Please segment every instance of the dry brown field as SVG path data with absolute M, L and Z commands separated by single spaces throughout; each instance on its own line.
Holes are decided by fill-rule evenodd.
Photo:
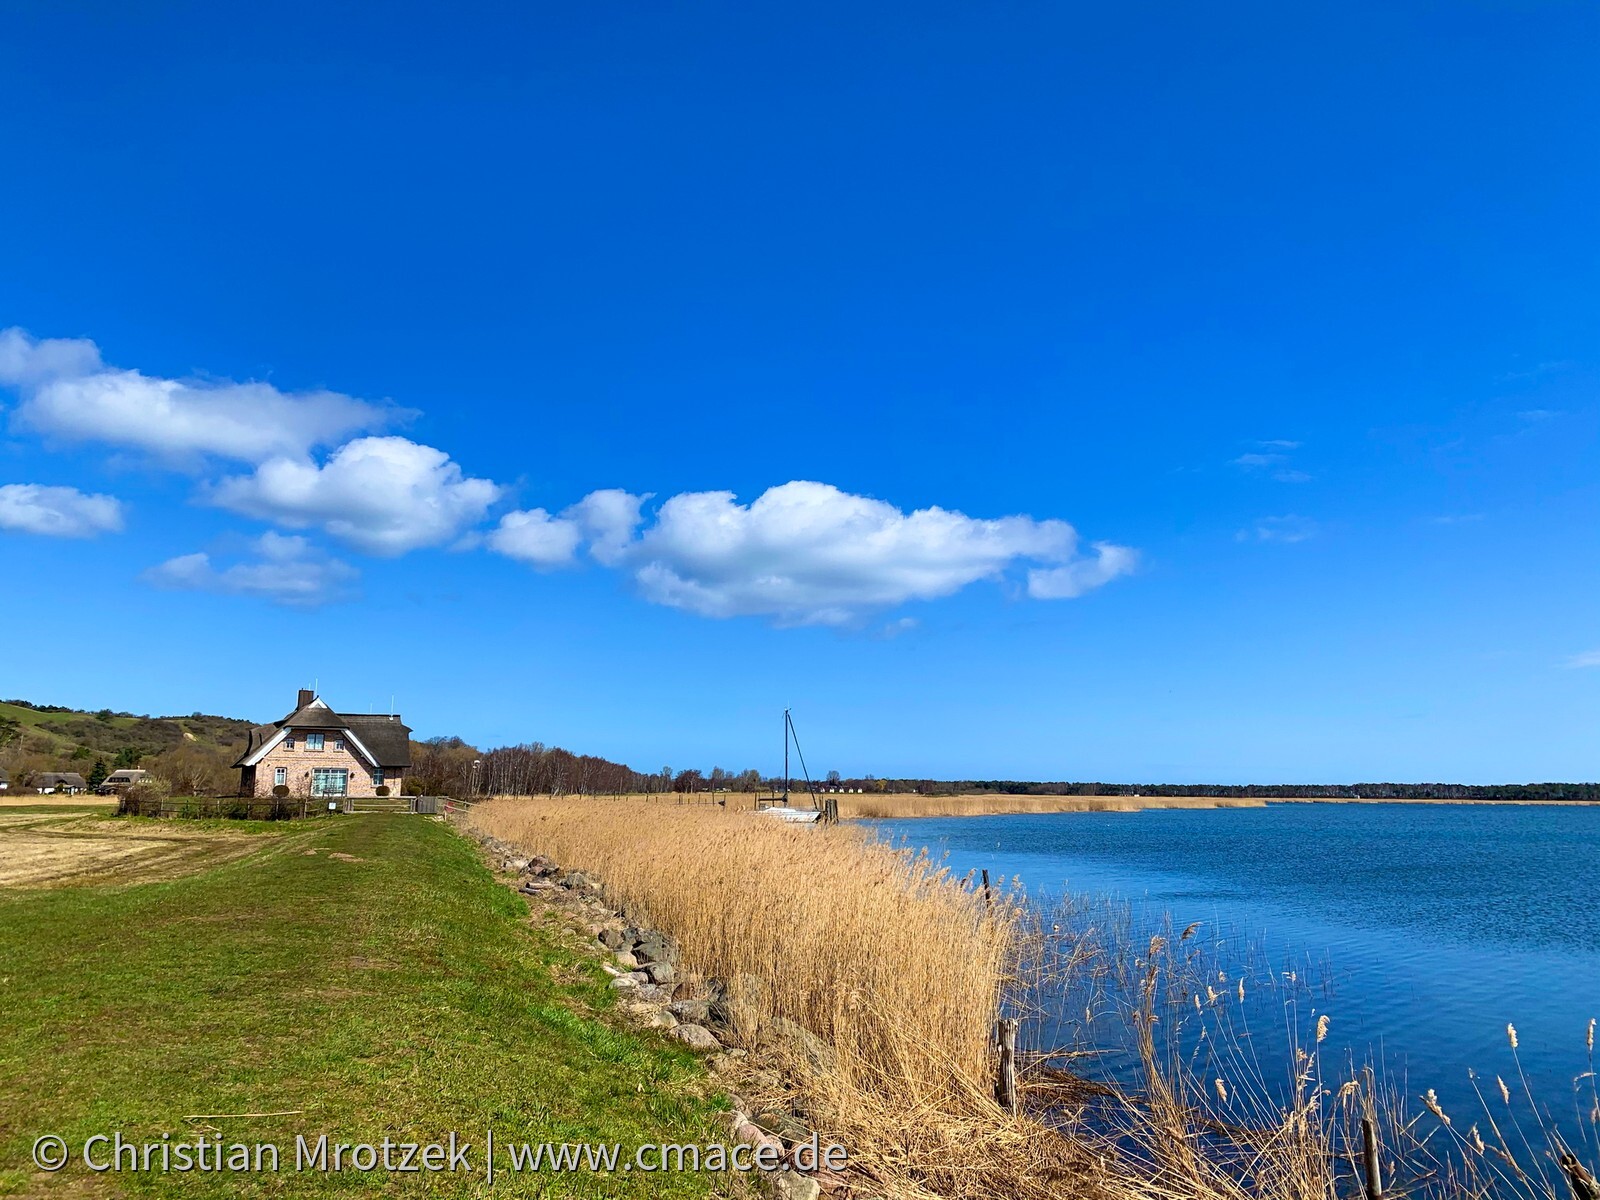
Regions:
M 248 854 L 262 847 L 260 834 L 244 830 L 217 829 L 210 822 L 110 820 L 95 812 L 21 812 L 0 810 L 0 837 L 6 850 L 0 858 L 0 887 L 55 887 L 81 884 L 150 882 L 190 874 Z

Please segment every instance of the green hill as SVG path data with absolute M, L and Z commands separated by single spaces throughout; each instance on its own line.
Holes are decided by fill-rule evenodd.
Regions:
M 197 713 L 181 716 L 148 716 L 102 710 L 90 712 L 14 699 L 0 702 L 0 764 L 15 777 L 29 771 L 51 770 L 88 772 L 97 761 L 110 765 L 149 765 L 150 761 L 181 751 L 226 766 L 242 748 L 252 722 L 242 719 Z

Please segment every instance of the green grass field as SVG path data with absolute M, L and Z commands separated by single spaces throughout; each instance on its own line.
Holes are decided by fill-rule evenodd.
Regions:
M 728 1194 L 725 1176 L 688 1174 L 499 1174 L 490 1191 L 478 1161 L 473 1175 L 294 1172 L 295 1135 L 349 1142 L 432 1142 L 457 1131 L 479 1157 L 487 1128 L 501 1141 L 717 1142 L 716 1101 L 698 1062 L 652 1034 L 631 1032 L 604 1014 L 612 996 L 591 956 L 555 925 L 531 923 L 523 899 L 495 881 L 468 843 L 438 821 L 407 817 L 354 817 L 249 827 L 261 846 L 251 854 L 187 877 L 132 885 L 0 890 L 0 1195 L 214 1195 L 317 1196 L 381 1192 L 513 1196 L 687 1196 Z M 258 1174 L 92 1174 L 77 1161 L 88 1136 L 115 1131 L 138 1143 L 221 1132 L 224 1143 L 275 1142 L 284 1154 L 279 1172 Z M 39 1173 L 28 1160 L 35 1137 L 60 1134 L 73 1150 L 73 1164 L 57 1175 Z M 195 1115 L 285 1112 L 273 1117 Z

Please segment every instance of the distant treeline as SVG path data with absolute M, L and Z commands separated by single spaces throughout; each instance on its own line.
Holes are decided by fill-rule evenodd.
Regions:
M 1273 799 L 1298 799 L 1324 797 L 1394 800 L 1541 800 L 1600 801 L 1600 783 L 1565 783 L 1555 782 L 1496 785 L 1471 785 L 1451 783 L 1267 784 L 1234 785 L 1208 784 L 1120 784 L 1097 782 L 1041 782 L 1002 780 L 941 781 L 904 779 L 888 780 L 844 781 L 849 786 L 864 786 L 868 791 L 913 792 L 930 795 L 976 794 L 1125 796 L 1210 797 Z
M 459 738 L 438 738 L 413 745 L 414 768 L 407 785 L 414 790 L 455 794 L 552 794 L 697 793 L 721 791 L 781 790 L 783 781 L 751 769 L 735 772 L 717 768 L 640 772 L 620 763 L 534 742 L 481 752 Z M 1471 785 L 1451 783 L 1269 784 L 1128 784 L 1097 782 L 986 780 L 943 780 L 875 777 L 845 778 L 830 770 L 812 782 L 821 791 L 835 789 L 874 794 L 964 795 L 968 794 L 1196 797 L 1299 799 L 1327 797 L 1384 800 L 1471 800 L 1600 801 L 1600 783 L 1534 783 L 1518 785 Z M 791 788 L 803 794 L 806 781 L 796 778 Z

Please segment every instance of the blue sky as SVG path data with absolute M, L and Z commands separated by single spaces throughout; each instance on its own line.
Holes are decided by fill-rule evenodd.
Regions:
M 780 707 L 792 704 L 814 769 L 892 775 L 1190 781 L 1595 779 L 1600 696 L 1600 404 L 1598 11 L 1584 4 L 1090 5 L 319 5 L 12 5 L 0 53 L 7 177 L 0 194 L 1 695 L 98 708 L 278 717 L 313 679 L 336 708 L 400 708 L 419 735 L 457 733 L 481 744 L 537 739 L 635 764 L 776 769 Z

